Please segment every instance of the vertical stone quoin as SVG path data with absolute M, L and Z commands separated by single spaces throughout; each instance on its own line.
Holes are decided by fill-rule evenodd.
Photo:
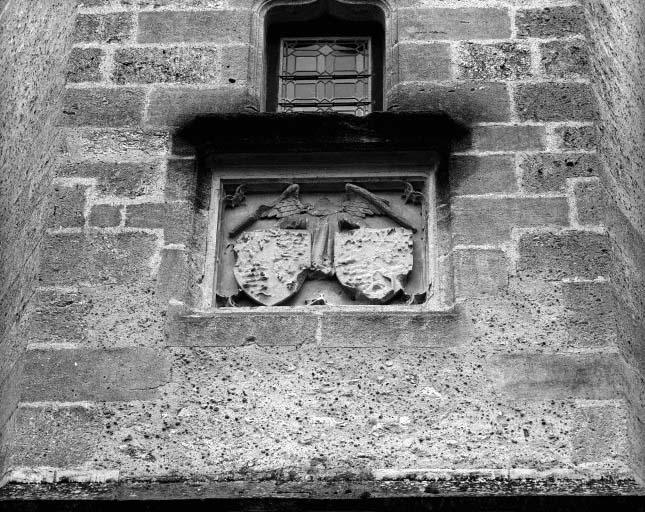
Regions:
M 262 112 L 265 101 L 264 19 L 277 2 L 242 0 L 80 0 L 74 13 L 69 2 L 41 2 L 28 14 L 8 0 L 0 19 L 16 23 L 1 36 L 6 72 L 0 81 L 15 109 L 2 110 L 2 177 L 2 231 L 16 243 L 3 250 L 2 341 L 0 345 L 0 466 L 5 469 L 1 494 L 21 493 L 22 484 L 103 482 L 108 490 L 142 480 L 161 487 L 172 479 L 203 482 L 213 496 L 230 496 L 229 481 L 252 497 L 296 491 L 310 497 L 419 495 L 431 492 L 462 493 L 476 471 L 484 492 L 641 492 L 644 475 L 644 280 L 642 147 L 642 8 L 637 0 L 585 0 L 371 1 L 354 10 L 345 2 L 328 2 L 338 16 L 378 12 L 384 29 L 383 111 L 443 111 L 469 125 L 469 135 L 456 143 L 439 176 L 436 285 L 454 289 L 449 311 L 424 311 L 405 304 L 388 309 L 271 306 L 244 315 L 232 308 L 219 316 L 186 308 L 201 298 L 212 192 L 192 146 L 176 132 L 199 115 Z M 293 1 L 287 12 L 317 7 Z

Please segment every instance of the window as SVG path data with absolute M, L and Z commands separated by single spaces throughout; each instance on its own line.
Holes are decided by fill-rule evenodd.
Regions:
M 363 115 L 369 113 L 372 107 L 370 86 L 371 76 L 370 50 L 371 38 L 281 38 L 278 111 L 283 112 L 319 112 L 332 111 Z
M 268 16 L 266 22 L 267 45 L 266 78 L 266 110 L 270 112 L 341 112 L 360 116 L 382 109 L 383 30 L 381 22 L 377 20 L 365 21 L 353 21 L 332 16 L 327 13 L 319 14 L 312 19 L 297 21 L 298 17 L 276 8 L 272 10 L 273 16 Z

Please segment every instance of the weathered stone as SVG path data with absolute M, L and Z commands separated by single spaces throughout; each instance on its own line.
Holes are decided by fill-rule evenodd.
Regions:
M 417 82 L 397 85 L 388 92 L 387 101 L 387 108 L 392 111 L 407 110 L 444 110 L 451 113 L 454 117 L 468 123 L 473 122 L 497 122 L 510 120 L 509 94 L 505 84 L 490 82 L 470 82 L 466 84 L 460 83 L 449 85 Z
M 599 171 L 599 163 L 596 154 L 554 153 L 540 153 L 542 154 L 526 155 L 522 160 L 520 166 L 522 174 L 521 182 L 525 192 L 565 191 L 567 178 L 597 176 Z
M 143 113 L 145 91 L 137 89 L 125 88 L 112 89 L 102 88 L 67 89 L 63 98 L 62 121 L 65 126 L 97 126 L 116 127 L 137 125 L 141 122 Z
M 97 447 L 103 427 L 103 418 L 96 408 L 79 405 L 61 408 L 53 406 L 43 407 L 22 406 L 18 409 L 15 424 L 16 433 L 10 464 L 19 467 L 31 467 L 48 466 L 58 468 L 75 467 L 91 462 Z
M 52 188 L 54 197 L 51 216 L 48 221 L 47 226 L 51 228 L 72 227 L 82 227 L 85 221 L 84 216 L 86 186 L 78 185 L 70 186 L 56 185 Z
M 607 215 L 608 204 L 606 194 L 598 181 L 589 182 L 585 181 L 575 183 L 574 190 L 578 222 L 582 225 L 599 225 L 604 223 Z
M 144 161 L 148 164 L 152 160 L 166 153 L 170 145 L 170 138 L 167 132 L 159 130 L 144 130 L 117 128 L 85 128 L 81 129 L 65 129 L 65 149 L 71 161 L 77 162 L 89 159 L 101 162 L 115 162 Z M 93 165 L 86 162 L 78 165 Z
M 221 83 L 244 85 L 248 82 L 249 60 L 253 50 L 249 45 L 227 45 L 220 48 L 221 78 Z
M 129 39 L 134 25 L 132 15 L 128 13 L 123 12 L 121 13 L 99 14 L 79 14 L 76 18 L 76 23 L 74 35 L 75 42 L 120 43 Z
M 482 156 L 459 155 L 451 157 L 449 174 L 451 194 L 460 195 L 496 193 L 509 193 L 517 191 L 517 180 L 515 174 L 515 165 L 514 158 L 508 155 Z
M 495 294 L 508 285 L 508 262 L 502 250 L 493 250 L 469 249 L 455 251 L 454 255 L 456 296 L 462 298 L 490 294 Z
M 138 280 L 150 274 L 150 259 L 156 250 L 156 236 L 146 233 L 126 233 L 112 234 L 90 233 L 64 233 L 46 236 L 41 267 L 41 283 L 46 284 L 71 285 L 78 282 L 88 282 L 96 284 L 108 284 Z
M 496 386 L 502 394 L 511 399 L 538 400 L 552 399 L 557 400 L 572 398 L 602 400 L 620 397 L 622 367 L 616 354 L 611 352 L 604 354 L 575 354 L 571 355 L 559 354 L 525 354 L 519 355 L 507 354 L 494 357 L 494 378 Z
M 232 86 L 210 89 L 178 88 L 162 88 L 153 90 L 147 111 L 146 118 L 148 123 L 154 126 L 179 126 L 194 118 L 198 114 L 241 112 L 258 110 L 257 98 L 253 96 L 243 87 Z
M 562 293 L 564 309 L 563 315 L 568 335 L 572 346 L 581 347 L 615 347 L 618 336 L 617 327 L 616 310 L 617 306 L 614 294 L 609 283 L 582 283 L 570 282 L 562 284 Z
M 245 312 L 241 314 L 232 309 L 223 309 L 214 315 L 189 314 L 181 311 L 169 315 L 166 327 L 166 335 L 168 346 L 207 346 L 236 347 L 252 344 L 260 346 L 297 346 L 315 342 L 318 319 L 314 314 L 288 314 L 277 313 Z
M 559 140 L 558 145 L 565 149 L 593 150 L 597 148 L 596 126 L 560 126 L 555 129 L 555 134 Z
M 571 231 L 562 233 L 526 234 L 521 236 L 519 243 L 519 251 L 518 272 L 521 276 L 538 278 L 548 280 L 558 280 L 564 278 L 573 278 L 594 279 L 598 277 L 608 277 L 611 264 L 611 256 L 609 250 L 609 239 L 605 236 L 589 232 Z
M 553 78 L 577 78 L 586 76 L 590 70 L 590 65 L 587 44 L 583 41 L 574 40 L 570 41 L 553 41 L 540 45 L 541 59 L 541 64 L 546 75 Z
M 497 243 L 510 239 L 512 227 L 524 228 L 542 226 L 564 226 L 568 224 L 568 206 L 566 198 L 507 198 L 501 199 L 484 197 L 482 198 L 455 198 L 452 206 L 453 220 L 453 235 L 455 244 L 484 244 Z
M 544 149 L 545 130 L 543 126 L 531 125 L 485 125 L 481 126 L 472 126 L 471 133 L 465 140 L 456 141 L 454 148 L 455 151 L 473 150 L 474 151 L 501 151 L 508 152 Z
M 104 50 L 97 48 L 73 48 L 70 53 L 67 65 L 67 81 L 72 83 L 79 82 L 92 82 L 101 80 L 101 75 L 100 68 L 104 54 Z
M 89 217 L 89 222 L 90 226 L 99 227 L 114 227 L 119 225 L 121 221 L 121 207 L 110 205 L 99 205 L 101 204 L 92 206 Z
M 565 7 L 547 7 L 539 9 L 534 9 L 518 10 L 516 16 L 516 24 L 518 37 L 522 38 L 529 37 L 546 38 L 563 37 L 586 33 L 586 28 L 583 10 L 578 6 L 569 6 Z
M 155 161 L 151 155 L 151 161 L 138 163 L 96 162 L 80 162 L 70 163 L 60 166 L 57 176 L 64 177 L 97 178 L 95 189 L 100 196 L 117 196 L 129 198 L 133 198 L 152 193 L 156 184 L 160 179 L 160 164 Z
M 22 400 L 27 402 L 34 401 L 115 401 L 148 400 L 158 397 L 162 387 L 170 381 L 170 361 L 162 352 L 144 348 L 124 348 L 109 350 L 76 349 L 60 350 L 30 350 L 26 352 L 22 388 Z
M 234 248 L 236 257 L 233 271 L 237 282 L 241 289 L 254 300 L 264 305 L 277 305 L 289 298 L 300 290 L 311 264 L 311 235 L 307 232 L 282 229 L 273 229 L 262 231 L 251 231 L 243 233 L 235 242 Z
M 54 343 L 104 349 L 138 346 L 160 346 L 163 342 L 163 309 L 167 306 L 162 302 L 163 298 L 157 294 L 154 283 L 149 276 L 135 276 L 124 284 L 114 284 L 99 286 L 79 286 L 71 291 L 38 290 L 29 306 L 29 322 L 23 325 L 21 336 L 30 344 Z
M 193 212 L 191 205 L 185 202 L 174 202 L 170 203 L 147 203 L 128 205 L 126 208 L 126 216 L 125 225 L 128 227 L 135 227 L 155 229 L 164 229 L 164 241 L 167 243 L 188 243 L 192 232 L 193 222 L 192 224 Z
M 452 78 L 450 48 L 449 44 L 442 43 L 399 42 L 394 49 L 398 58 L 398 68 L 394 72 L 393 83 L 420 80 L 443 80 Z
M 138 83 L 209 83 L 217 81 L 219 77 L 219 61 L 217 49 L 208 47 L 175 47 L 171 48 L 128 48 L 115 51 L 112 80 L 119 84 Z
M 388 301 L 404 287 L 405 281 L 413 266 L 413 246 L 412 231 L 402 228 L 372 229 L 364 228 L 336 234 L 334 242 L 334 266 L 337 278 L 342 285 L 354 290 L 371 301 L 384 303 Z
M 524 121 L 589 121 L 596 118 L 596 104 L 592 90 L 589 84 L 569 83 L 537 83 L 535 84 L 521 84 L 517 86 L 515 99 L 519 118 Z
M 458 57 L 459 74 L 460 78 L 475 79 L 517 79 L 531 77 L 531 59 L 530 50 L 527 46 L 515 43 L 499 43 L 491 44 L 463 43 L 459 46 Z
M 506 9 L 486 8 L 431 8 L 427 9 L 399 9 L 399 40 L 453 40 L 505 38 L 510 37 L 510 18 Z
M 170 201 L 177 200 L 192 200 L 195 196 L 197 192 L 197 174 L 195 168 L 196 164 L 194 159 L 169 159 L 167 163 L 167 174 L 164 192 L 166 199 Z
M 141 43 L 205 42 L 234 43 L 247 43 L 251 19 L 248 11 L 224 10 L 217 11 L 173 11 L 143 12 L 139 14 L 137 41 Z

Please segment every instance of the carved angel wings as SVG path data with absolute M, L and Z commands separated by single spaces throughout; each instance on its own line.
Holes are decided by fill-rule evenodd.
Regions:
M 345 188 L 348 193 L 349 198 L 343 202 L 338 210 L 321 212 L 315 210 L 313 205 L 301 202 L 299 195 L 299 185 L 293 184 L 284 190 L 278 198 L 269 204 L 259 206 L 255 211 L 236 226 L 229 233 L 232 238 L 258 220 L 264 218 L 272 218 L 281 219 L 294 218 L 295 222 L 286 223 L 284 227 L 299 227 L 297 217 L 305 214 L 322 217 L 337 214 L 339 225 L 351 229 L 359 227 L 359 220 L 368 216 L 381 215 L 388 216 L 402 226 L 415 231 L 417 230 L 404 218 L 390 207 L 389 201 L 379 197 L 365 189 L 353 184 L 346 184 Z

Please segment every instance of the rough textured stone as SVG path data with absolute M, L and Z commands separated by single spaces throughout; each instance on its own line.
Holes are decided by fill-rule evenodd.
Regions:
M 124 88 L 114 89 L 95 88 L 91 89 L 67 89 L 63 100 L 62 121 L 65 126 L 108 126 L 116 127 L 138 125 L 141 121 L 143 113 L 145 91 L 137 89 Z
M 598 225 L 603 223 L 606 217 L 607 203 L 606 192 L 597 181 L 592 182 L 584 181 L 575 184 L 574 189 L 578 222 L 582 225 Z
M 562 285 L 562 293 L 564 309 L 563 315 L 566 325 L 566 329 L 571 345 L 579 347 L 615 347 L 618 338 L 616 309 L 617 305 L 614 293 L 609 283 L 583 283 L 569 282 Z
M 621 365 L 616 354 L 572 354 L 574 355 L 544 354 L 501 355 L 494 361 L 499 373 L 495 380 L 500 391 L 507 397 L 513 399 L 544 400 L 553 399 L 580 398 L 597 400 L 619 398 L 621 394 Z
M 539 150 L 544 149 L 545 130 L 543 126 L 531 125 L 486 125 L 472 127 L 471 134 L 466 139 L 456 142 L 454 149 L 458 151 L 470 150 L 477 151 L 502 151 L 507 152 L 533 150 Z
M 418 83 L 398 84 L 388 92 L 387 103 L 388 110 L 443 110 L 450 112 L 452 116 L 467 123 L 474 122 L 497 122 L 510 120 L 510 112 L 508 91 L 505 85 L 500 83 L 482 82 L 459 83 L 452 85 L 443 85 L 428 83 Z
M 33 298 L 28 309 L 30 321 L 22 326 L 20 335 L 31 344 L 58 343 L 86 348 L 110 349 L 120 347 L 145 346 L 163 346 L 163 310 L 167 306 L 162 302 L 163 297 L 158 294 L 154 282 L 149 276 L 135 276 L 122 284 L 80 285 L 68 291 L 39 290 Z
M 596 126 L 560 126 L 555 129 L 555 134 L 558 138 L 558 145 L 564 149 L 594 150 L 597 147 Z
M 166 200 L 192 200 L 195 196 L 197 183 L 196 162 L 192 159 L 170 159 L 167 163 L 167 174 L 164 192 Z
M 26 352 L 24 371 L 22 382 L 22 401 L 123 401 L 153 399 L 160 395 L 160 389 L 170 381 L 170 360 L 161 352 L 144 348 L 125 348 L 109 350 L 74 349 L 62 350 L 30 350 Z
M 103 205 L 99 204 L 92 207 L 89 217 L 89 225 L 96 227 L 114 227 L 119 225 L 121 221 L 121 207 L 110 205 Z
M 193 224 L 192 219 L 193 212 L 190 204 L 183 202 L 175 202 L 171 203 L 148 203 L 129 205 L 126 208 L 126 219 L 125 223 L 126 227 L 138 227 L 164 230 L 164 241 L 167 243 L 187 243 L 192 233 Z
M 512 227 L 523 228 L 541 226 L 563 226 L 568 224 L 568 207 L 566 198 L 508 198 L 500 199 L 499 198 L 456 198 L 453 202 L 453 232 L 454 242 L 458 244 L 483 244 L 498 243 L 510 239 Z
M 32 296 L 39 264 L 43 230 L 50 207 L 49 195 L 56 161 L 56 149 L 60 143 L 60 132 L 56 128 L 60 94 L 64 85 L 66 60 L 69 53 L 75 6 L 73 2 L 37 2 L 27 5 L 23 2 L 1 1 L 0 6 L 0 70 L 0 89 L 2 96 L 0 113 L 0 360 L 0 473 L 5 473 L 15 407 L 19 397 L 18 373 L 21 365 L 18 361 L 26 341 L 17 334 L 17 327 Z
M 562 233 L 526 234 L 521 236 L 519 243 L 519 252 L 518 271 L 520 275 L 548 280 L 567 278 L 573 278 L 594 279 L 608 276 L 611 264 L 611 257 L 609 247 L 609 239 L 605 236 L 589 232 L 571 231 Z
M 100 66 L 104 57 L 104 51 L 99 48 L 73 48 L 70 53 L 67 65 L 67 81 L 72 83 L 79 82 L 93 82 L 101 80 Z
M 254 50 L 247 45 L 227 45 L 220 48 L 221 79 L 221 83 L 244 85 L 248 82 L 249 64 L 250 55 Z
M 70 186 L 54 185 L 53 189 L 54 203 L 52 207 L 52 213 L 46 226 L 50 228 L 82 227 L 85 221 L 84 216 L 86 186 L 77 185 Z
M 23 467 L 33 467 L 46 466 L 62 468 L 78 466 L 91 461 L 103 427 L 103 419 L 96 409 L 78 405 L 80 406 L 60 408 L 52 406 L 46 407 L 22 407 L 18 409 L 16 421 L 16 436 L 10 462 L 12 466 Z
M 156 184 L 160 179 L 160 165 L 150 158 L 151 162 L 133 163 L 101 162 L 79 162 L 62 165 L 58 170 L 58 177 L 96 178 L 97 182 L 95 190 L 100 196 L 117 196 L 129 198 L 134 198 L 154 192 Z
M 398 57 L 398 69 L 393 71 L 393 83 L 420 80 L 443 80 L 452 78 L 450 47 L 448 43 L 430 43 L 408 42 L 399 42 L 394 49 Z
M 127 233 L 111 234 L 89 233 L 83 234 L 71 233 L 46 236 L 41 272 L 41 280 L 43 284 L 71 285 L 75 283 L 114 284 L 143 277 L 150 274 L 150 260 L 155 250 L 156 236 L 146 233 Z
M 460 78 L 473 79 L 511 79 L 526 78 L 531 76 L 531 60 L 530 49 L 525 45 L 513 43 L 478 44 L 476 43 L 464 43 L 459 46 L 458 57 L 459 74 Z
M 569 6 L 567 7 L 547 7 L 539 9 L 535 9 L 519 10 L 516 15 L 516 24 L 518 37 L 534 37 L 541 38 L 562 37 L 586 33 L 586 27 L 582 8 L 578 6 Z
M 200 114 L 231 112 L 258 111 L 257 99 L 252 96 L 245 88 L 234 86 L 209 89 L 179 88 L 168 89 L 167 88 L 153 90 L 147 110 L 146 119 L 148 123 L 154 126 L 179 126 L 192 119 L 195 115 Z
M 119 84 L 168 82 L 173 83 L 210 83 L 216 81 L 219 77 L 219 62 L 217 49 L 206 47 L 176 47 L 172 48 L 127 48 L 116 51 L 114 57 L 114 67 L 112 75 L 112 80 Z
M 540 45 L 541 59 L 541 65 L 544 72 L 548 77 L 557 78 L 577 78 L 587 76 L 590 71 L 588 50 L 585 42 L 578 40 L 573 40 L 569 41 L 553 41 Z
M 501 289 L 508 285 L 508 263 L 504 253 L 500 250 L 489 250 L 471 249 L 469 250 L 459 250 L 454 253 L 456 296 L 462 298 L 490 294 L 496 294 Z
M 642 48 L 644 39 L 645 13 L 639 0 L 610 1 L 606 0 L 588 0 L 583 3 L 592 36 L 590 40 L 593 75 L 598 94 L 601 117 L 599 128 L 599 155 L 613 183 L 611 195 L 629 220 L 643 236 L 645 232 L 645 186 L 642 170 L 645 166 L 645 146 L 642 141 L 645 128 L 645 76 L 642 71 L 645 65 Z
M 247 43 L 251 19 L 249 11 L 220 10 L 218 11 L 175 11 L 143 12 L 139 14 L 137 41 L 143 43 L 202 42 L 239 43 Z
M 593 92 L 588 84 L 570 83 L 538 83 L 534 84 L 518 84 L 515 98 L 518 114 L 522 121 L 589 121 L 595 119 L 597 112 Z
M 435 8 L 431 9 L 400 9 L 399 14 L 399 40 L 452 40 L 475 39 L 486 39 L 510 37 L 510 18 L 506 9 L 484 8 L 458 8 L 454 9 L 442 8 Z
M 131 14 L 123 12 L 124 13 L 96 14 L 79 14 L 76 18 L 76 23 L 74 35 L 75 42 L 83 42 L 87 43 L 91 42 L 104 43 L 120 43 L 130 39 L 134 25 L 134 21 Z
M 517 180 L 515 174 L 515 159 L 508 155 L 482 156 L 458 155 L 451 158 L 449 166 L 450 188 L 451 194 L 459 195 L 470 194 L 507 193 L 517 191 Z
M 82 129 L 66 129 L 65 134 L 65 150 L 69 159 L 74 162 L 82 161 L 89 159 L 104 162 L 118 162 L 141 161 L 149 162 L 155 158 L 166 153 L 170 144 L 170 138 L 168 132 L 157 130 L 151 130 L 96 128 L 86 128 Z M 83 165 L 91 165 L 84 161 Z
M 597 176 L 599 172 L 599 164 L 596 154 L 574 154 L 542 153 L 544 154 L 527 155 L 521 160 L 520 167 L 522 176 L 521 183 L 526 192 L 564 191 L 567 178 Z
M 635 454 L 630 454 L 630 448 L 627 436 L 617 435 L 617 432 L 628 432 L 628 413 L 623 403 L 582 407 L 577 410 L 577 420 L 575 424 L 575 435 L 573 439 L 574 457 L 574 462 L 578 464 L 592 462 L 602 459 L 623 460 L 628 464 Z

